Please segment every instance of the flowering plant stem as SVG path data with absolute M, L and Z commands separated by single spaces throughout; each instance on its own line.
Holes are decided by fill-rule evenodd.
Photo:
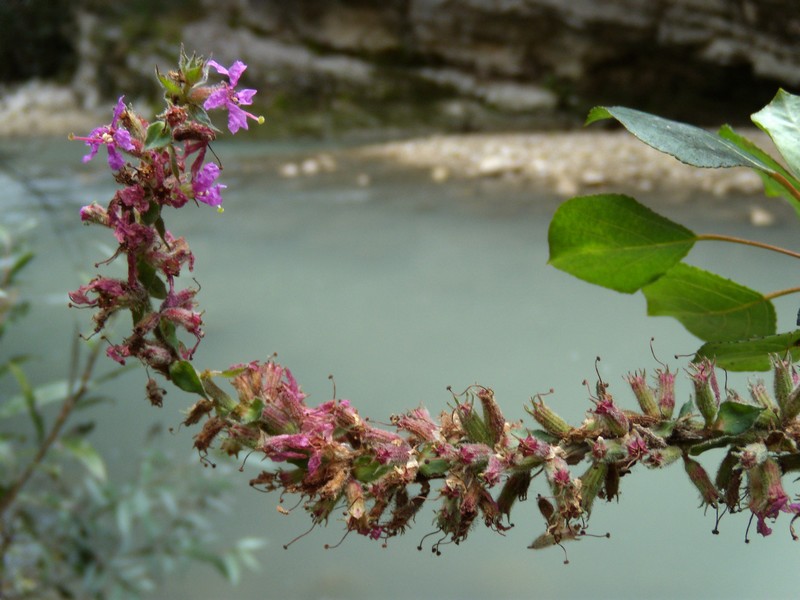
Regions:
M 537 424 L 531 428 L 505 419 L 491 389 L 476 385 L 453 397 L 451 407 L 435 418 L 422 407 L 392 416 L 392 430 L 374 426 L 346 400 L 335 398 L 312 408 L 290 370 L 271 360 L 239 363 L 222 370 L 197 371 L 190 361 L 203 336 L 201 313 L 196 310 L 196 289 L 175 289 L 182 267 L 192 269 L 194 260 L 187 242 L 166 229 L 162 207 L 182 208 L 191 201 L 221 208 L 220 166 L 204 159 L 217 133 L 206 110 L 228 110 L 228 129 L 233 133 L 263 119 L 240 109 L 251 102 L 255 91 L 235 89 L 246 68 L 239 60 L 229 68 L 182 53 L 177 71 L 157 75 L 165 90 L 166 108 L 151 124 L 119 99 L 110 124 L 81 139 L 90 146 L 89 161 L 105 145 L 114 177 L 121 187 L 106 208 L 95 204 L 81 209 L 82 220 L 112 229 L 119 246 L 112 258 L 125 257 L 129 274 L 123 281 L 99 276 L 69 295 L 74 306 L 94 309 L 95 334 L 104 331 L 109 316 L 124 310 L 133 316 L 133 331 L 121 342 L 108 344 L 107 355 L 121 363 L 133 358 L 198 398 L 183 421 L 187 426 L 203 423 L 193 442 L 205 461 L 212 447 L 230 456 L 254 452 L 280 466 L 262 471 L 249 482 L 255 488 L 299 494 L 315 526 L 342 510 L 347 531 L 385 542 L 406 530 L 429 498 L 432 481 L 441 481 L 434 523 L 440 538 L 432 546 L 436 553 L 446 541 L 461 543 L 479 520 L 498 533 L 509 529 L 512 506 L 528 497 L 532 480 L 543 474 L 544 486 L 536 501 L 546 529 L 530 546 L 537 549 L 577 538 L 585 532 L 595 499 L 613 500 L 619 493 L 620 478 L 639 464 L 656 469 L 681 460 L 704 505 L 736 512 L 746 506 L 757 520 L 759 534 L 769 534 L 767 523 L 783 512 L 798 517 L 800 503 L 792 503 L 781 485 L 781 474 L 799 468 L 800 382 L 790 359 L 780 352 L 757 351 L 774 371 L 774 397 L 759 380 L 750 384 L 748 401 L 732 390 L 718 388 L 714 356 L 698 355 L 687 370 L 695 395 L 676 412 L 675 371 L 657 369 L 652 386 L 643 370 L 626 376 L 639 410 L 622 410 L 601 379 L 588 395 L 592 406 L 581 426 L 570 426 L 537 395 L 526 408 Z M 722 239 L 800 256 L 768 245 L 721 236 L 698 236 L 618 194 L 574 199 L 561 207 L 550 228 L 551 263 L 588 279 L 628 293 L 644 286 L 657 301 L 656 282 L 674 292 L 682 279 L 718 290 L 725 284 L 678 263 L 697 239 Z M 714 479 L 693 457 L 718 446 L 729 449 Z M 149 376 L 146 393 L 153 405 L 162 406 L 164 390 Z M 614 260 L 637 265 L 637 273 L 610 269 Z M 606 112 L 640 123 L 641 117 L 617 108 Z M 207 84 L 209 66 L 230 81 Z M 754 299 L 736 288 L 742 303 L 748 311 Z M 586 461 L 584 474 L 574 477 L 570 468 Z M 178 334 L 194 337 L 194 346 L 186 346 Z M 714 159 L 731 148 L 722 143 Z M 227 379 L 234 391 L 217 385 Z M 747 312 L 741 322 L 755 322 Z

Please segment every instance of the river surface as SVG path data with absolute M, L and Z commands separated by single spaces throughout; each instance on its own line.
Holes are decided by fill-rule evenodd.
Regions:
M 194 252 L 206 333 L 195 360 L 198 368 L 217 368 L 278 354 L 279 361 L 290 367 L 314 404 L 331 398 L 333 374 L 338 397 L 350 399 L 362 415 L 387 423 L 390 415 L 423 404 L 435 413 L 447 408 L 449 385 L 458 391 L 474 383 L 492 387 L 509 420 L 526 417 L 522 407 L 534 393 L 556 390 L 547 402 L 568 420 L 579 423 L 589 405 L 583 379 L 595 380 L 595 363 L 623 407 L 636 405 L 621 376 L 633 369 L 658 367 L 649 350 L 651 336 L 658 358 L 680 367 L 673 354 L 691 354 L 700 343 L 669 318 L 647 318 L 642 295 L 624 296 L 585 284 L 547 265 L 547 226 L 559 199 L 548 193 L 492 180 L 452 180 L 437 185 L 424 173 L 377 162 L 361 163 L 343 156 L 335 145 L 238 142 L 215 147 L 225 166 L 225 212 L 189 207 L 166 218 L 172 233 L 185 236 Z M 431 528 L 433 504 L 418 515 L 415 528 L 386 547 L 351 534 L 337 550 L 322 547 L 339 541 L 343 528 L 335 520 L 284 550 L 282 545 L 307 529 L 309 521 L 299 510 L 288 517 L 277 513 L 278 496 L 256 493 L 246 483 L 260 466 L 253 460 L 237 478 L 236 504 L 218 522 L 223 539 L 255 534 L 266 539 L 258 572 L 245 572 L 243 583 L 233 590 L 206 566 L 196 566 L 174 578 L 152 598 L 196 599 L 201 598 L 709 598 L 788 597 L 797 592 L 796 565 L 800 546 L 791 542 L 787 518 L 780 519 L 771 537 L 743 544 L 746 515 L 724 518 L 720 535 L 712 535 L 713 514 L 697 509 L 699 498 L 678 464 L 658 473 L 638 468 L 623 480 L 620 502 L 595 505 L 590 532 L 612 536 L 567 544 L 570 565 L 558 547 L 536 552 L 525 548 L 545 527 L 533 501 L 515 507 L 514 526 L 504 537 L 478 527 L 462 546 L 444 546 L 442 557 L 416 547 Z M 97 273 L 92 265 L 112 253 L 109 231 L 80 225 L 78 207 L 95 199 L 105 203 L 115 189 L 102 155 L 87 166 L 80 162 L 84 146 L 60 140 L 0 141 L 4 167 L 0 200 L 4 222 L 20 227 L 31 218 L 39 222 L 30 239 L 38 257 L 26 272 L 26 294 L 32 303 L 31 316 L 4 338 L 0 358 L 29 352 L 40 357 L 41 382 L 64 375 L 66 351 L 76 328 L 89 332 L 89 313 L 66 309 L 66 293 Z M 130 449 L 140 446 L 153 423 L 175 426 L 193 399 L 177 390 L 168 392 L 163 409 L 150 408 L 143 396 L 144 372 L 137 370 L 114 382 L 115 403 L 96 407 L 93 440 L 109 460 L 111 477 L 125 477 Z M 639 196 L 697 232 L 729 233 L 796 248 L 797 225 L 786 210 L 771 228 L 753 228 L 746 219 L 751 199 L 697 199 L 677 205 Z M 692 253 L 691 261 L 764 292 L 796 285 L 789 258 L 772 259 L 761 251 L 711 242 Z M 290 178 L 278 176 L 280 164 L 322 151 L 338 162 L 333 172 Z M 792 329 L 798 300 L 778 300 L 779 330 Z M 189 456 L 193 431 L 181 427 L 165 443 Z M 543 482 L 535 480 L 529 495 L 544 491 Z M 681 380 L 678 394 L 688 399 L 688 384 Z M 121 268 L 111 264 L 102 273 L 121 275 Z

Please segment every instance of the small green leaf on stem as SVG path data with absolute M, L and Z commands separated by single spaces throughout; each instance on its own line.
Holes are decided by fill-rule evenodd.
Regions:
M 193 366 L 188 361 L 182 360 L 173 363 L 169 369 L 172 382 L 179 388 L 187 392 L 198 394 L 204 397 L 207 397 L 200 378 Z
M 745 404 L 738 402 L 725 401 L 720 405 L 715 423 L 713 425 L 712 429 L 728 435 L 738 435 L 750 429 L 755 423 L 761 413 L 764 409 L 760 407 Z
M 172 133 L 170 128 L 162 121 L 155 121 L 148 126 L 145 142 L 143 150 L 148 151 L 146 150 L 160 149 L 166 147 L 172 140 Z

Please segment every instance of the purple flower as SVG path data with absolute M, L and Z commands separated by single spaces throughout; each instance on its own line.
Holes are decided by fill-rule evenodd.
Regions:
M 252 98 L 257 91 L 253 89 L 245 89 L 237 91 L 234 89 L 238 82 L 241 75 L 247 67 L 243 62 L 239 61 L 234 62 L 230 69 L 227 69 L 210 59 L 207 64 L 221 74 L 229 77 L 229 83 L 223 82 L 219 88 L 210 94 L 202 106 L 207 110 L 218 108 L 226 108 L 229 114 L 228 119 L 228 127 L 231 133 L 235 134 L 240 128 L 248 129 L 247 117 L 261 123 L 263 122 L 263 117 L 256 116 L 241 109 L 240 106 L 252 104 Z
M 96 155 L 101 145 L 105 145 L 108 152 L 108 163 L 111 170 L 118 171 L 124 167 L 125 161 L 116 148 L 120 148 L 127 151 L 133 151 L 135 147 L 128 131 L 117 126 L 118 121 L 125 108 L 123 100 L 125 96 L 120 96 L 114 111 L 112 120 L 109 125 L 98 127 L 91 132 L 88 137 L 72 137 L 75 139 L 84 141 L 91 148 L 90 153 L 83 157 L 83 162 L 88 162 Z
M 218 206 L 222 204 L 221 190 L 228 186 L 220 184 L 213 184 L 219 175 L 220 169 L 215 163 L 207 163 L 197 174 L 192 182 L 192 187 L 196 199 L 210 206 Z

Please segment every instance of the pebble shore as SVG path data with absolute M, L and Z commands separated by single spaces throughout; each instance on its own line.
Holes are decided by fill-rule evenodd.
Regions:
M 647 146 L 625 131 L 571 132 L 447 135 L 439 135 L 399 142 L 367 146 L 358 151 L 363 157 L 396 161 L 405 165 L 428 169 L 433 181 L 444 181 L 451 177 L 483 178 L 496 177 L 526 182 L 564 197 L 612 187 L 638 191 L 698 191 L 720 197 L 730 194 L 749 195 L 761 194 L 762 188 L 759 177 L 750 169 L 699 169 L 684 164 Z M 770 141 L 760 132 L 754 130 L 743 133 L 764 147 L 769 147 Z

